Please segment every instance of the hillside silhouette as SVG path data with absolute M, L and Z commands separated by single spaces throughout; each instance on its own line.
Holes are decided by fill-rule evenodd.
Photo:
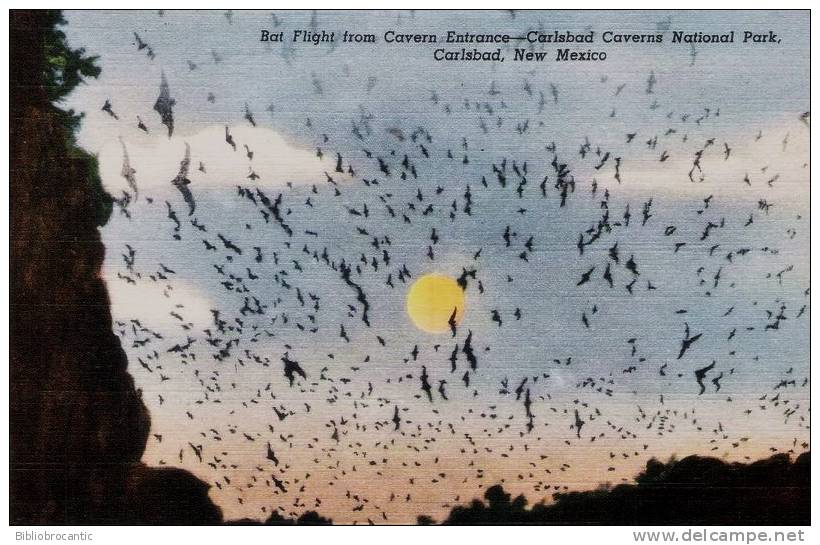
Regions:
M 810 525 L 810 453 L 803 453 L 793 463 L 787 454 L 779 454 L 747 464 L 729 463 L 710 457 L 692 456 L 664 463 L 652 458 L 632 484 L 622 484 L 590 491 L 556 493 L 551 504 L 539 503 L 528 509 L 526 498 L 522 495 L 513 499 L 499 484 L 488 488 L 482 501 L 476 498 L 468 505 L 453 508 L 442 524 L 465 525 L 495 524 L 576 525 L 675 525 L 679 524 L 732 525 Z M 435 524 L 430 517 L 420 516 L 419 524 Z

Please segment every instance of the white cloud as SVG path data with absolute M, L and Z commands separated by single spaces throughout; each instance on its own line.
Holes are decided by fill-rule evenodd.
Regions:
M 182 323 L 192 323 L 194 332 L 208 327 L 212 320 L 210 309 L 216 307 L 202 290 L 185 282 L 174 279 L 163 282 L 162 286 L 171 286 L 170 289 L 160 289 L 160 285 L 144 278 L 137 280 L 137 284 L 132 284 L 117 276 L 117 271 L 107 262 L 104 276 L 107 281 L 113 319 L 121 321 L 137 319 L 145 326 L 164 335 L 180 335 Z M 172 316 L 171 312 L 178 314 L 184 321 Z
M 691 136 L 685 145 L 673 146 L 661 143 L 653 151 L 644 146 L 626 155 L 622 167 L 622 186 L 607 181 L 611 187 L 617 188 L 617 194 L 636 192 L 645 195 L 689 197 L 700 196 L 705 192 L 724 198 L 762 197 L 795 203 L 805 202 L 808 196 L 809 172 L 806 166 L 809 159 L 808 128 L 795 116 L 794 121 L 786 124 L 762 126 L 760 139 L 756 138 L 758 129 L 713 131 L 714 144 L 705 151 L 701 160 L 704 182 L 692 183 L 688 177 L 697 149 L 702 148 L 706 139 L 703 135 Z M 594 177 L 607 180 L 610 173 L 602 174 L 589 168 L 584 174 L 590 179 Z M 664 162 L 658 161 L 663 150 L 668 150 L 669 158 Z M 724 155 L 724 142 L 732 149 L 727 160 Z M 751 185 L 744 183 L 744 177 L 748 174 Z M 770 187 L 767 182 L 776 176 Z M 696 179 L 700 173 L 693 172 Z M 787 142 L 784 149 L 784 138 Z
M 264 128 L 241 125 L 228 127 L 236 146 L 236 152 L 226 140 L 225 126 L 210 126 L 193 135 L 168 137 L 164 132 L 125 137 L 121 141 L 111 140 L 99 150 L 100 171 L 104 187 L 114 195 L 119 195 L 121 190 L 128 190 L 127 181 L 122 177 L 124 144 L 140 192 L 161 189 L 173 190 L 171 182 L 178 173 L 185 154 L 185 143 L 190 144 L 191 163 L 188 178 L 192 181 L 192 191 L 216 187 L 232 187 L 238 184 L 266 186 L 283 185 L 288 182 L 296 184 L 324 183 L 324 171 L 332 172 L 336 165 L 327 157 L 320 159 L 315 152 L 289 143 L 277 132 Z M 260 177 L 254 181 L 248 179 L 251 169 Z M 252 159 L 247 156 L 246 144 L 253 154 Z M 204 165 L 205 173 L 199 169 L 200 162 Z

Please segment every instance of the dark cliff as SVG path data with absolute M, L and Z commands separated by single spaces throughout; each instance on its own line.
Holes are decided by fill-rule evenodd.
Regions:
M 70 115 L 53 105 L 46 84 L 48 38 L 60 16 L 52 11 L 10 11 L 10 18 L 10 404 L 10 523 L 15 524 L 40 524 L 220 523 L 222 514 L 207 496 L 208 486 L 183 470 L 147 468 L 140 462 L 149 433 L 150 417 L 127 369 L 127 359 L 118 338 L 113 334 L 107 289 L 100 275 L 105 250 L 97 226 L 105 221 L 106 205 L 96 172 L 96 160 L 74 146 Z

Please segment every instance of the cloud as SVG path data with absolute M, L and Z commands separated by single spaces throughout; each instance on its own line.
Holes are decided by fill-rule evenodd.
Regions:
M 216 307 L 201 290 L 185 282 L 174 280 L 162 281 L 166 289 L 158 289 L 159 285 L 144 277 L 133 284 L 118 277 L 111 263 L 105 263 L 105 276 L 111 302 L 112 315 L 115 320 L 125 321 L 131 319 L 138 319 L 143 325 L 166 335 L 179 335 L 181 323 L 194 323 L 194 330 L 203 330 L 213 321 L 209 310 Z M 172 316 L 171 311 L 183 317 L 184 322 Z M 168 298 L 163 293 L 169 293 Z
M 617 194 L 688 198 L 703 198 L 705 192 L 720 198 L 735 199 L 763 197 L 796 204 L 806 202 L 809 184 L 808 162 L 809 158 L 808 128 L 795 116 L 791 122 L 742 128 L 713 127 L 709 133 L 715 142 L 703 152 L 701 163 L 702 172 L 692 172 L 696 181 L 701 174 L 705 180 L 694 183 L 688 178 L 697 151 L 703 148 L 707 137 L 701 134 L 687 134 L 687 142 L 681 144 L 662 138 L 654 149 L 639 144 L 630 148 L 630 153 L 624 155 L 622 173 L 623 185 L 617 185 Z M 607 175 L 587 167 L 586 171 L 579 169 L 587 180 L 596 177 L 605 179 Z M 658 161 L 662 153 L 668 154 L 668 159 L 663 162 Z M 730 147 L 729 157 L 725 156 L 725 143 Z M 748 175 L 750 186 L 743 181 Z M 767 183 L 774 178 L 771 185 Z
M 122 175 L 123 163 L 123 148 L 127 151 L 130 165 L 135 171 L 137 186 L 142 193 L 160 190 L 174 190 L 171 181 L 178 173 L 185 154 L 185 144 L 191 145 L 191 166 L 188 176 L 195 190 L 232 186 L 243 184 L 264 186 L 320 183 L 325 181 L 324 171 L 332 172 L 336 166 L 330 158 L 318 158 L 315 152 L 292 144 L 278 133 L 266 128 L 237 125 L 228 128 L 236 146 L 236 151 L 226 140 L 225 126 L 210 126 L 192 135 L 167 137 L 165 133 L 156 132 L 146 135 L 133 135 L 108 142 L 99 150 L 99 165 L 104 188 L 116 197 L 130 188 Z M 255 180 L 247 178 L 252 171 L 260 177 Z M 245 145 L 253 155 L 249 158 Z M 200 162 L 206 171 L 200 171 Z

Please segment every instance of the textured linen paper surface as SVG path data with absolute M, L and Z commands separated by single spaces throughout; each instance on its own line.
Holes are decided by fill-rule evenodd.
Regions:
M 355 524 L 807 524 L 809 520 L 809 11 L 11 11 L 11 522 L 17 524 Z

